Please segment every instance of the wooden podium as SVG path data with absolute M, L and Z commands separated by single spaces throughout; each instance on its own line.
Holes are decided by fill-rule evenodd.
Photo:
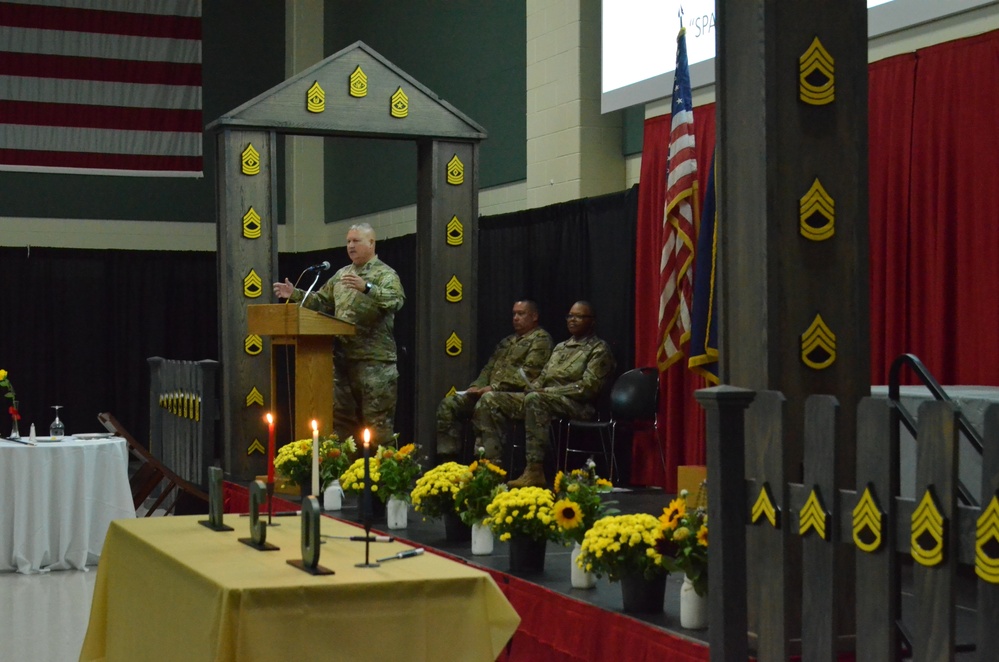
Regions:
M 324 314 L 289 303 L 285 304 L 260 304 L 247 306 L 249 333 L 270 337 L 273 345 L 293 345 L 295 349 L 295 366 L 294 439 L 306 439 L 312 436 L 311 419 L 318 419 L 327 434 L 332 432 L 334 407 L 333 390 L 333 337 L 339 335 L 355 335 L 355 325 Z M 270 379 L 271 407 L 277 390 L 275 363 L 272 346 Z

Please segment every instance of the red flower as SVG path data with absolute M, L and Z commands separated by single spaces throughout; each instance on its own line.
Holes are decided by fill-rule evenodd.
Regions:
M 21 417 L 17 410 L 14 406 L 10 406 L 8 411 L 12 418 L 16 421 L 21 419 Z

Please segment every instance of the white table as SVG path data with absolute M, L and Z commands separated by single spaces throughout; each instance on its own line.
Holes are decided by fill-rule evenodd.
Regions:
M 128 481 L 128 453 L 126 440 L 119 437 L 87 439 L 70 437 L 54 442 L 38 442 L 34 447 L 0 439 L 0 572 L 14 570 L 25 574 L 62 569 L 82 569 L 97 562 L 111 520 L 135 517 Z

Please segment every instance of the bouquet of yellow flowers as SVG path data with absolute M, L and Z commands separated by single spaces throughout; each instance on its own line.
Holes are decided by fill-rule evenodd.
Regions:
M 312 448 L 313 442 L 311 438 L 294 441 L 280 448 L 274 460 L 275 471 L 286 479 L 289 483 L 297 485 L 309 485 L 312 477 Z M 320 491 L 325 490 L 346 464 L 350 453 L 357 450 L 352 436 L 341 442 L 336 434 L 319 437 L 319 453 Z
M 539 487 L 525 487 L 498 492 L 487 507 L 487 516 L 483 522 L 502 541 L 508 541 L 514 534 L 523 535 L 538 540 L 558 540 L 559 531 L 555 521 L 553 509 L 554 503 L 553 495 L 550 490 Z
M 584 468 L 572 470 L 567 474 L 561 471 L 555 476 L 554 489 L 556 501 L 554 505 L 554 515 L 563 541 L 567 543 L 574 542 L 582 543 L 585 532 L 590 529 L 597 520 L 606 515 L 618 513 L 617 509 L 609 509 L 600 494 L 609 493 L 613 487 L 611 482 L 597 476 L 594 463 L 591 457 Z
M 460 488 L 462 482 L 468 472 L 468 466 L 454 462 L 447 462 L 429 470 L 417 480 L 411 495 L 412 504 L 415 510 L 421 513 L 427 518 L 435 519 L 455 510 L 455 496 Z
M 417 446 L 411 443 L 398 448 L 391 446 L 380 446 L 375 457 L 379 467 L 379 480 L 381 489 L 378 493 L 380 498 L 385 501 L 392 497 L 410 502 L 410 493 L 416 476 L 420 473 L 421 467 L 416 456 Z
M 682 490 L 679 497 L 671 501 L 659 519 L 665 541 L 664 552 L 672 569 L 682 571 L 691 582 L 698 595 L 706 595 L 708 579 L 708 526 L 706 510 L 700 505 L 688 511 L 686 502 L 687 490 Z M 697 502 L 701 501 L 700 490 Z
M 632 514 L 626 515 L 606 516 L 596 521 L 591 529 L 584 534 L 577 565 L 583 570 L 594 573 L 598 576 L 607 575 L 611 581 L 618 581 L 622 576 L 638 574 L 649 580 L 669 572 L 668 560 L 662 554 L 663 537 L 659 520 L 652 514 Z
M 455 495 L 455 507 L 464 523 L 470 526 L 481 522 L 487 517 L 487 507 L 497 493 L 506 490 L 504 479 L 506 475 L 506 471 L 484 457 L 484 449 L 479 448 L 479 458 L 468 467 L 468 472 L 463 478 L 459 489 Z
M 374 456 L 369 458 L 369 473 L 372 493 L 383 502 L 394 496 L 408 501 L 410 485 L 421 469 L 415 454 L 417 448 L 415 444 L 407 444 L 400 448 L 386 445 L 379 447 Z M 363 493 L 365 487 L 364 474 L 364 459 L 362 457 L 355 460 L 340 476 L 340 484 L 345 493 Z
M 321 489 L 324 490 L 337 479 L 350 464 L 350 459 L 357 449 L 353 436 L 349 436 L 341 442 L 337 435 L 320 436 L 320 473 Z

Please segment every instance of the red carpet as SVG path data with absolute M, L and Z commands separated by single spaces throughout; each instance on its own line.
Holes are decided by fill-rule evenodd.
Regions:
M 619 613 L 604 610 L 502 572 L 481 568 L 489 572 L 521 618 L 520 626 L 499 660 L 506 662 L 593 662 L 626 660 L 630 662 L 699 662 L 709 660 L 707 647 Z M 226 514 L 248 512 L 249 500 L 247 488 L 226 482 L 223 489 Z M 298 504 L 275 497 L 274 512 L 297 510 Z M 466 559 L 432 549 L 427 550 L 466 564 Z M 407 541 L 418 546 L 426 545 Z

